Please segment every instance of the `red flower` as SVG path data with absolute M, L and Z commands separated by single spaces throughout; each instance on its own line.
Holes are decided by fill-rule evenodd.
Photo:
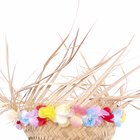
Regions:
M 114 117 L 115 116 L 111 113 L 111 109 L 109 107 L 106 107 L 102 109 L 109 113 L 109 115 L 105 116 L 104 114 L 102 117 L 103 119 L 108 122 L 114 123 L 114 121 L 112 120 Z
M 17 121 L 16 124 L 21 124 L 21 122 L 19 121 Z
M 46 118 L 43 118 L 37 117 L 38 121 L 38 126 L 41 126 L 46 124 L 47 122 Z M 46 107 L 46 105 L 39 105 L 35 108 L 38 110 L 43 107 Z
M 16 124 L 16 128 L 20 130 L 24 127 L 23 126 L 21 122 L 19 121 L 17 121 Z
M 46 107 L 46 105 L 39 105 L 35 108 L 38 110 L 43 107 Z
M 46 124 L 47 122 L 47 120 L 43 118 L 37 117 L 38 121 L 38 126 L 41 126 Z

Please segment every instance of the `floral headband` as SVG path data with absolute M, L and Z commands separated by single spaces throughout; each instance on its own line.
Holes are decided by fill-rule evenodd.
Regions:
M 21 129 L 29 125 L 35 127 L 46 125 L 44 124 L 49 125 L 48 122 L 51 121 L 56 124 L 57 124 L 62 127 L 66 127 L 70 125 L 74 127 L 79 127 L 83 126 L 88 127 L 97 126 L 101 125 L 104 121 L 111 123 L 114 123 L 115 125 L 120 127 L 122 123 L 123 123 L 125 119 L 125 115 L 124 111 L 120 108 L 114 109 L 112 112 L 111 109 L 108 107 L 106 107 L 102 108 L 98 106 L 92 106 L 88 108 L 86 107 L 82 107 L 78 105 L 77 105 L 70 107 L 70 106 L 66 104 L 62 104 L 56 107 L 52 105 L 40 105 L 36 107 L 36 108 L 29 112 L 28 112 L 25 110 L 21 111 L 19 116 L 19 120 L 16 123 L 16 127 L 17 129 Z

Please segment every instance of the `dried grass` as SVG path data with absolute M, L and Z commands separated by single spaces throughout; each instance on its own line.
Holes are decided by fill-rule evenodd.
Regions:
M 104 107 L 106 104 L 116 106 L 118 105 L 124 108 L 128 105 L 131 105 L 139 109 L 139 106 L 135 106 L 134 104 L 131 104 L 140 99 L 140 91 L 138 90 L 131 93 L 127 93 L 126 85 L 128 81 L 127 79 L 129 75 L 130 75 L 140 68 L 139 65 L 126 73 L 120 65 L 120 61 L 123 57 L 128 47 L 131 42 L 131 39 L 127 46 L 118 51 L 114 54 L 110 56 L 105 56 L 94 66 L 90 67 L 87 62 L 85 57 L 79 50 L 82 45 L 87 37 L 90 31 L 85 35 L 81 42 L 77 46 L 77 41 L 79 33 L 79 29 L 74 38 L 67 47 L 66 42 L 71 34 L 69 34 L 64 38 L 59 46 L 52 54 L 43 65 L 42 69 L 34 82 L 28 85 L 22 87 L 18 90 L 15 90 L 13 86 L 14 74 L 14 70 L 11 76 L 9 68 L 9 63 L 8 44 L 6 53 L 7 51 L 6 57 L 7 69 L 8 77 L 5 76 L 1 70 L 1 76 L 7 81 L 9 89 L 11 95 L 10 98 L 5 95 L 1 89 L 0 94 L 0 100 L 1 102 L 0 113 L 6 111 L 11 108 L 17 111 L 21 110 L 25 108 L 29 110 L 39 104 L 51 104 L 55 105 L 63 103 L 67 103 L 71 105 L 75 104 L 79 104 L 87 106 L 90 106 L 94 104 L 98 104 Z M 57 82 L 57 78 L 61 77 L 63 71 L 72 61 L 78 52 L 80 52 L 82 60 L 83 60 L 86 66 L 84 69 L 83 73 L 77 75 L 76 77 L 71 75 L 71 80 L 64 82 Z M 57 57 L 62 50 L 65 52 L 61 60 L 57 65 L 52 71 L 52 73 L 45 75 L 45 71 L 54 58 Z M 123 75 L 114 81 L 110 84 L 106 84 L 106 79 L 110 76 L 113 71 L 119 68 L 121 68 Z M 110 91 L 114 89 L 114 94 L 110 94 Z M 117 86 L 117 92 L 115 89 Z

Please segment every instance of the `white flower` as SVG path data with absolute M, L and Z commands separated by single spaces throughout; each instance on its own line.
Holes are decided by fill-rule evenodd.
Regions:
M 55 110 L 56 114 L 55 122 L 56 122 L 60 125 L 70 124 L 69 123 L 68 117 L 70 113 L 70 109 L 69 105 L 65 104 L 61 104 L 63 105 L 57 106 Z

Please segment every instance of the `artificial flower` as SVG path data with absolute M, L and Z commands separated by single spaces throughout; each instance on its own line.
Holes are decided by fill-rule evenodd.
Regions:
M 65 104 L 60 104 L 62 105 L 57 106 L 55 110 L 56 114 L 59 115 L 65 116 L 69 115 L 70 111 L 70 109 L 69 105 Z
M 29 124 L 32 126 L 37 127 L 39 122 L 37 118 L 30 118 L 29 120 Z
M 30 112 L 28 112 L 27 117 L 29 117 L 29 124 L 32 126 L 37 127 L 39 122 L 38 121 L 37 116 L 38 118 L 38 111 L 39 110 L 35 109 Z
M 39 113 L 38 114 L 40 118 L 45 118 L 49 119 L 53 121 L 55 118 L 55 110 L 54 106 L 50 105 L 49 105 L 45 107 L 41 107 L 39 110 Z
M 46 124 L 47 121 L 46 118 L 40 118 L 39 116 L 37 117 L 38 121 L 38 126 L 42 126 Z M 38 110 L 42 107 L 46 107 L 46 105 L 39 105 L 35 108 Z
M 29 124 L 32 126 L 37 127 L 39 122 L 38 121 L 37 116 L 38 118 L 38 110 L 35 109 L 30 112 L 25 111 L 27 110 L 23 110 L 20 115 L 20 120 L 22 124 L 23 122 L 24 127 L 25 126 Z
M 37 111 L 38 110 L 42 107 L 46 107 L 46 105 L 39 105 L 37 106 L 36 107 Z
M 76 114 L 82 116 L 86 115 L 86 107 L 82 107 L 78 105 L 76 105 L 72 107 L 72 111 Z
M 103 108 L 103 110 L 109 113 L 106 115 L 105 114 L 101 117 L 106 121 L 111 123 L 115 122 L 113 120 L 114 116 L 111 112 L 111 109 L 108 107 Z
M 38 117 L 38 110 L 36 109 L 33 110 L 27 113 L 27 117 L 31 118 L 32 117 Z
M 63 124 L 59 124 L 60 127 L 67 127 L 71 124 L 70 123 L 68 120 L 67 123 Z
M 105 115 L 106 116 L 110 115 L 109 114 L 107 111 L 103 110 L 98 106 L 94 106 L 92 107 L 87 109 L 87 114 L 83 119 L 85 125 L 88 126 L 96 126 L 100 125 L 103 121 L 103 118 L 101 118 Z
M 116 125 L 116 126 L 120 127 L 123 121 L 124 121 L 125 115 L 122 110 L 123 109 L 118 108 L 120 109 L 117 109 L 113 110 L 114 117 L 113 120 Z
M 91 116 L 87 116 L 82 118 L 84 126 L 89 127 L 91 127 L 95 125 L 95 119 Z
M 65 124 L 69 124 L 69 122 L 68 118 L 70 113 L 70 109 L 69 105 L 63 104 L 58 106 L 57 106 L 55 110 L 56 115 L 55 119 L 55 123 L 56 122 L 60 125 L 66 126 L 65 125 Z
M 16 124 L 16 128 L 19 130 L 23 129 L 21 128 L 23 127 L 21 122 L 19 121 L 17 121 Z
M 46 124 L 47 122 L 47 120 L 39 117 L 37 117 L 38 121 L 38 126 L 42 126 Z
M 22 110 L 24 111 L 21 111 L 20 116 L 20 122 L 24 124 L 24 126 L 28 125 L 29 123 L 29 119 L 28 112 L 26 110 Z
M 66 124 L 68 122 L 68 118 L 64 116 L 62 116 L 56 115 L 55 122 L 61 125 Z
M 83 123 L 82 119 L 80 117 L 76 116 L 73 116 L 70 118 L 70 122 L 73 127 L 81 127 Z
M 123 124 L 126 118 L 126 115 L 124 111 L 123 112 L 122 118 L 122 122 Z
M 88 108 L 86 111 L 87 115 L 86 113 L 86 116 L 83 117 L 83 121 L 84 125 L 88 127 L 93 126 L 96 124 L 96 120 L 98 117 L 98 115 L 96 111 L 96 108 Z

